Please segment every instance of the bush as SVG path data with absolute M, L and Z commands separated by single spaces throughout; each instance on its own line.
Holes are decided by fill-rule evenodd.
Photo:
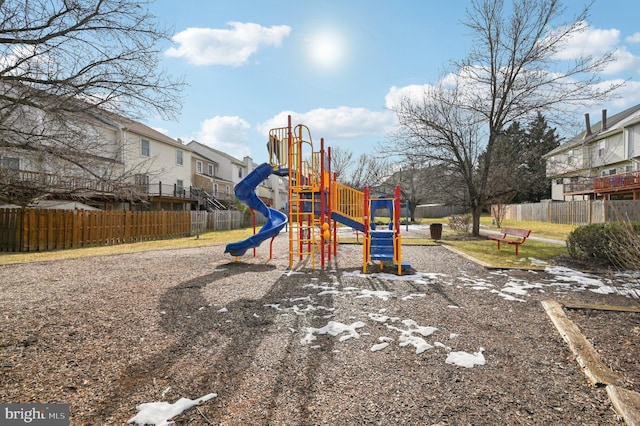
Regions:
M 454 231 L 458 232 L 462 232 L 469 233 L 471 228 L 472 222 L 472 214 L 462 214 L 460 215 L 452 215 L 449 219 L 449 228 Z
M 637 269 L 640 264 L 640 222 L 610 222 L 604 223 L 587 225 L 578 227 L 567 236 L 567 249 L 570 255 L 575 258 L 588 258 L 604 262 L 609 265 L 624 269 Z

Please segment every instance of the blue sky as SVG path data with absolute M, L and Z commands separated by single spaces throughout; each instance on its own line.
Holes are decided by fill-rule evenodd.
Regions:
M 286 126 L 286 116 L 291 113 L 294 123 L 303 123 L 309 126 L 315 145 L 324 137 L 327 145 L 348 149 L 358 155 L 386 142 L 385 136 L 397 123 L 390 109 L 395 93 L 421 89 L 423 85 L 433 84 L 449 70 L 451 61 L 463 59 L 472 44 L 467 30 L 461 23 L 469 2 L 461 0 L 436 1 L 432 0 L 224 0 L 159 0 L 149 9 L 165 25 L 172 28 L 173 42 L 164 47 L 163 66 L 175 75 L 183 76 L 189 86 L 184 90 L 184 105 L 177 121 L 145 120 L 146 124 L 185 142 L 195 140 L 240 158 L 249 154 L 257 164 L 267 160 L 266 137 L 269 128 Z M 582 124 L 584 112 L 592 112 L 592 124 L 599 120 L 600 109 L 607 108 L 610 115 L 640 102 L 640 3 L 634 0 L 595 0 L 585 32 L 568 47 L 598 54 L 608 50 L 616 50 L 618 59 L 601 76 L 602 80 L 630 79 L 620 97 L 591 111 L 576 113 L 576 128 Z M 566 0 L 569 15 L 577 14 L 582 1 Z

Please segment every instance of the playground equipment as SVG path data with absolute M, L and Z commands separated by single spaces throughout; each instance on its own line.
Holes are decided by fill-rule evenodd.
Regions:
M 398 275 L 402 274 L 403 267 L 401 251 L 400 218 L 400 188 L 396 186 L 393 198 L 371 198 L 369 188 L 359 191 L 338 182 L 335 174 L 331 177 L 331 149 L 324 149 L 324 139 L 320 139 L 320 151 L 314 151 L 310 131 L 305 125 L 299 124 L 293 127 L 289 115 L 287 127 L 270 129 L 267 146 L 269 153 L 269 162 L 259 166 L 236 186 L 235 193 L 238 199 L 267 217 L 267 221 L 260 231 L 247 239 L 227 245 L 225 251 L 235 256 L 242 256 L 247 249 L 256 247 L 269 238 L 274 239 L 288 223 L 289 233 L 289 268 L 293 268 L 294 259 L 301 261 L 306 258 L 310 259 L 311 266 L 315 269 L 316 255 L 320 256 L 320 262 L 323 267 L 337 252 L 338 238 L 337 234 L 338 222 L 363 233 L 363 270 L 366 274 L 368 262 L 379 261 L 381 270 L 386 262 L 396 265 Z M 288 215 L 266 206 L 255 193 L 256 187 L 272 173 L 288 177 Z M 390 214 L 387 229 L 376 229 L 375 214 L 378 209 L 385 209 Z
M 236 198 L 253 210 L 257 210 L 267 218 L 267 222 L 262 227 L 260 231 L 247 239 L 233 243 L 227 244 L 225 251 L 234 256 L 241 256 L 245 254 L 246 250 L 257 247 L 264 241 L 270 238 L 277 236 L 286 225 L 288 221 L 287 216 L 283 213 L 267 206 L 257 195 L 255 191 L 258 185 L 268 177 L 273 171 L 272 167 L 267 162 L 258 167 L 237 184 L 234 190 Z

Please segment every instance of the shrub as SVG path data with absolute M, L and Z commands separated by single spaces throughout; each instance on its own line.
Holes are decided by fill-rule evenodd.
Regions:
M 462 214 L 460 215 L 452 215 L 449 219 L 449 228 L 454 231 L 458 232 L 462 232 L 469 233 L 472 223 L 472 214 Z
M 604 262 L 610 265 L 624 269 L 637 269 L 640 264 L 640 222 L 607 222 L 609 223 L 592 224 L 578 227 L 567 236 L 567 249 L 570 255 L 575 258 L 589 258 Z

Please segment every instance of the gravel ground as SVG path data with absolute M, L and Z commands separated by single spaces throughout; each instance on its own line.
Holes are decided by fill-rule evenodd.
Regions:
M 218 396 L 173 418 L 178 425 L 352 425 L 371 424 L 392 425 L 541 424 L 604 425 L 621 424 L 603 388 L 590 386 L 569 349 L 551 323 L 539 302 L 545 300 L 637 306 L 640 286 L 634 277 L 616 283 L 600 277 L 609 289 L 563 280 L 545 272 L 489 270 L 441 246 L 407 246 L 402 253 L 416 273 L 399 278 L 378 273 L 378 265 L 370 266 L 366 275 L 361 274 L 361 246 L 342 244 L 328 267 L 311 269 L 308 260 L 288 271 L 287 236 L 275 239 L 271 261 L 267 244 L 237 261 L 224 254 L 221 246 L 0 266 L 0 403 L 70 403 L 71 425 L 120 425 L 135 416 L 138 404 L 157 401 L 173 402 L 182 397 L 195 399 L 214 392 Z M 584 310 L 568 312 L 610 366 L 625 376 L 629 389 L 639 390 L 640 314 Z M 445 362 L 453 352 L 482 353 L 486 364 L 468 368 Z M 329 324 L 353 327 L 335 335 L 318 333 Z M 522 292 L 510 291 L 517 282 Z

